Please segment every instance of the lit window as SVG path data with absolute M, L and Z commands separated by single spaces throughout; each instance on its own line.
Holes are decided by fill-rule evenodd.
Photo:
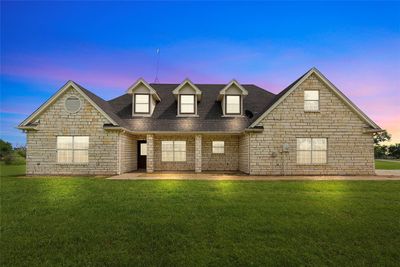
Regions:
M 226 111 L 225 113 L 229 115 L 230 114 L 236 115 L 241 114 L 241 96 L 237 95 L 228 95 L 227 94 L 225 103 L 226 107 Z
M 223 154 L 224 152 L 224 141 L 212 141 L 212 153 L 215 154 Z
M 163 141 L 161 142 L 162 154 L 162 161 L 170 161 L 181 162 L 186 161 L 186 141 Z
M 180 113 L 185 114 L 194 114 L 195 112 L 195 95 L 180 95 Z
M 297 164 L 327 164 L 327 138 L 297 138 Z
M 57 136 L 57 163 L 88 163 L 89 136 Z
M 140 143 L 140 156 L 147 156 L 147 143 Z
M 135 94 L 135 108 L 134 112 L 137 113 L 146 113 L 144 114 L 150 113 L 150 108 L 149 104 L 150 100 L 150 95 L 148 94 Z
M 319 111 L 319 91 L 315 90 L 305 90 L 304 93 L 304 110 L 307 111 Z

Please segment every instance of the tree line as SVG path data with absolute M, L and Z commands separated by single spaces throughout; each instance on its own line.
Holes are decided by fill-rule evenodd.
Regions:
M 388 145 L 381 144 L 383 143 L 391 140 L 391 136 L 387 131 L 383 131 L 383 132 L 376 133 L 374 136 L 374 154 L 375 158 L 380 159 L 400 159 L 400 143 L 399 143 Z
M 6 164 L 17 164 L 15 165 L 23 164 L 25 163 L 26 153 L 26 148 L 25 146 L 21 146 L 13 147 L 12 144 L 1 139 L 0 140 L 0 160 L 4 162 Z

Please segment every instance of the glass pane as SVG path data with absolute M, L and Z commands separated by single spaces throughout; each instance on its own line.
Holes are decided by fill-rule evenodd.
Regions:
M 311 151 L 297 151 L 297 163 L 300 164 L 310 164 L 311 162 Z
M 224 141 L 213 141 L 212 144 L 212 149 L 213 153 L 224 153 Z
M 304 100 L 319 100 L 319 91 L 315 90 L 305 90 L 304 93 Z
M 145 143 L 141 143 L 140 146 L 140 155 L 143 156 L 147 156 L 147 144 Z
M 313 138 L 312 141 L 312 150 L 327 150 L 327 139 L 325 138 Z
M 186 151 L 186 141 L 175 141 L 174 144 L 174 151 Z
M 74 149 L 88 149 L 89 147 L 89 137 L 87 136 L 75 136 L 74 139 Z
M 297 150 L 311 150 L 311 138 L 297 138 Z
M 149 102 L 149 95 L 135 95 L 135 102 L 137 103 L 148 104 Z
M 171 151 L 162 151 L 162 161 L 173 161 L 173 152 Z
M 189 104 L 185 104 L 181 103 L 180 112 L 183 113 L 194 113 L 194 105 L 193 103 Z
M 182 161 L 186 161 L 186 152 L 175 152 L 174 157 L 175 161 L 181 162 Z
M 181 103 L 184 104 L 193 104 L 194 102 L 194 95 L 182 95 L 180 96 L 181 98 Z
M 162 149 L 163 153 L 165 151 L 173 151 L 173 141 L 162 141 Z
M 319 101 L 305 101 L 304 104 L 304 110 L 307 111 L 318 111 L 319 109 Z
M 325 164 L 327 161 L 326 151 L 313 151 L 312 154 L 312 163 L 315 164 Z
M 57 139 L 57 149 L 72 149 L 73 137 L 71 136 L 58 136 Z
M 88 150 L 75 150 L 74 153 L 74 163 L 87 163 L 88 161 Z
M 236 114 L 240 113 L 240 96 L 228 96 L 230 95 L 226 96 L 226 113 L 229 114 Z
M 149 104 L 145 104 L 137 103 L 135 105 L 135 112 L 142 113 L 148 113 L 149 111 Z
M 57 153 L 57 162 L 60 163 L 72 163 L 72 157 L 73 155 L 72 150 L 58 150 Z

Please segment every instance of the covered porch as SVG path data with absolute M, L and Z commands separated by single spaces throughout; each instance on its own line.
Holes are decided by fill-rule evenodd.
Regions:
M 120 162 L 120 174 L 140 171 L 141 173 L 166 172 L 180 172 L 197 173 L 206 172 L 229 173 L 246 174 L 248 169 L 248 147 L 244 134 L 196 134 L 184 133 L 174 134 L 170 133 L 150 134 L 128 134 L 124 133 L 121 139 L 120 149 L 121 153 Z

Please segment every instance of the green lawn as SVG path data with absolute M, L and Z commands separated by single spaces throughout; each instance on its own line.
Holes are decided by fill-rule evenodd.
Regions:
M 400 170 L 400 161 L 395 161 L 379 160 L 375 160 L 375 167 L 376 169 L 393 170 Z
M 206 181 L 117 181 L 94 178 L 53 179 L 47 178 L 23 179 L 9 176 L 24 172 L 23 166 L 0 166 L 2 174 L 1 181 L 1 266 L 210 266 L 322 266 L 398 266 L 400 258 L 400 181 Z

